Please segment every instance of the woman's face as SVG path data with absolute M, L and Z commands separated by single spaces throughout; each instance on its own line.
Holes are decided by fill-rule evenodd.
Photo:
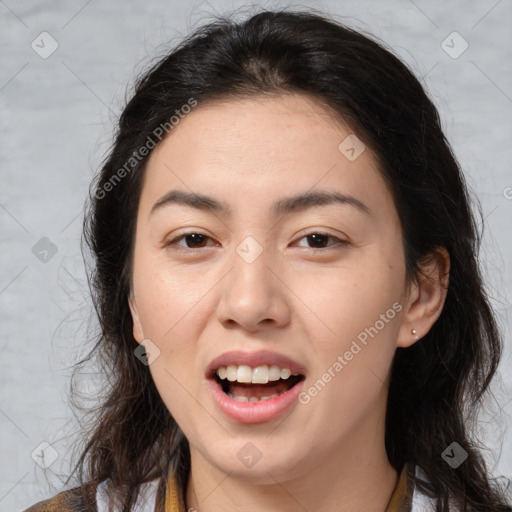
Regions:
M 306 474 L 321 463 L 358 462 L 362 451 L 383 447 L 388 372 L 397 345 L 409 345 L 414 338 L 404 320 L 406 284 L 401 229 L 395 206 L 370 150 L 354 139 L 349 128 L 341 128 L 318 103 L 299 94 L 269 98 L 262 97 L 197 106 L 152 153 L 149 159 L 138 210 L 133 275 L 133 293 L 130 299 L 135 338 L 148 346 L 151 374 L 165 404 L 191 443 L 192 464 L 201 464 L 238 478 L 264 482 Z

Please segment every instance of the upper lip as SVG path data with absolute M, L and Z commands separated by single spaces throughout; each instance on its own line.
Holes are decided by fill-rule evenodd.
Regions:
M 255 352 L 235 351 L 227 352 L 213 359 L 208 366 L 206 372 L 206 377 L 211 378 L 219 367 L 231 365 L 247 365 L 253 368 L 258 366 L 267 365 L 276 365 L 282 368 L 289 368 L 293 374 L 300 374 L 305 375 L 305 369 L 302 365 L 285 355 L 266 350 L 263 350 Z

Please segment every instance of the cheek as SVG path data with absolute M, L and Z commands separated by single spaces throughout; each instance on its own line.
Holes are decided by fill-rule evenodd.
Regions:
M 201 304 L 200 300 L 204 292 L 184 293 L 179 281 L 168 277 L 163 278 L 160 274 L 155 280 L 149 280 L 145 282 L 144 290 L 140 290 L 139 300 L 141 304 L 139 310 L 145 337 L 151 339 L 158 347 L 160 351 L 160 357 L 152 364 L 150 368 L 157 386 L 161 385 L 164 395 L 179 392 L 179 384 L 185 385 L 190 380 L 198 374 L 195 367 L 198 347 L 196 342 L 199 338 L 201 326 L 194 319 Z
M 326 429 L 326 434 L 338 438 L 339 432 L 357 424 L 365 416 L 375 414 L 383 396 L 387 375 L 394 355 L 400 322 L 400 312 L 403 306 L 397 300 L 400 296 L 400 289 L 390 276 L 377 270 L 376 265 L 373 272 L 359 267 L 345 273 L 339 273 L 337 278 L 316 282 L 319 286 L 308 304 L 315 315 L 303 307 L 303 317 L 312 344 L 314 367 L 303 396 L 303 403 L 309 401 L 314 408 L 316 420 L 312 420 L 316 428 Z M 319 426 L 324 423 L 329 426 Z
M 141 270 L 136 276 L 136 288 L 138 312 L 145 338 L 149 338 L 159 349 L 159 356 L 149 367 L 153 379 L 161 397 L 173 416 L 177 419 L 180 411 L 186 411 L 190 401 L 190 393 L 196 395 L 197 373 L 197 340 L 201 326 L 196 322 L 191 320 L 201 304 L 201 299 L 205 292 L 204 285 L 197 276 L 202 276 L 198 271 L 193 277 L 171 268 L 157 267 L 157 263 L 153 262 L 146 265 L 139 265 Z
M 136 289 L 139 315 L 146 337 L 152 337 L 167 344 L 167 340 L 178 328 L 182 329 L 191 322 L 183 322 L 199 303 L 205 294 L 214 284 L 208 282 L 204 272 L 197 271 L 186 271 L 156 262 L 152 262 L 145 266 L 143 270 L 137 276 L 135 285 Z
M 398 267 L 391 267 L 384 259 L 371 254 L 361 255 L 328 272 L 307 273 L 294 277 L 291 286 L 299 300 L 297 304 L 297 310 L 300 314 L 302 321 L 308 328 L 312 339 L 317 339 L 324 350 L 341 350 L 361 333 L 377 324 L 377 329 L 387 336 L 395 331 L 396 318 L 398 306 L 392 305 L 399 300 L 402 290 Z
M 368 413 L 368 407 L 376 401 L 381 392 L 393 358 L 400 324 L 400 312 L 404 306 L 398 302 L 402 289 L 398 266 L 391 268 L 386 259 L 370 251 L 365 255 L 350 261 L 327 275 L 315 275 L 296 283 L 298 292 L 309 308 L 300 305 L 302 321 L 308 332 L 307 337 L 312 340 L 314 369 L 306 390 L 307 395 L 304 400 L 316 401 L 316 410 L 323 409 L 325 415 L 337 418 L 335 422 L 338 427 L 347 420 L 347 410 L 356 418 Z
M 201 293 L 184 293 L 179 281 L 154 273 L 154 279 L 145 280 L 144 288 L 139 289 L 140 314 L 145 336 L 153 341 L 160 350 L 159 356 L 149 367 L 153 381 L 166 407 L 190 439 L 195 437 L 194 425 L 199 420 L 189 411 L 199 411 L 191 406 L 192 397 L 197 397 L 199 384 L 197 362 L 197 343 L 199 326 L 192 319 L 194 305 L 201 299 Z

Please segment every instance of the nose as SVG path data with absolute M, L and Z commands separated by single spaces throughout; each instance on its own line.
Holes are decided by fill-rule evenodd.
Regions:
M 287 324 L 290 319 L 290 309 L 287 298 L 287 287 L 280 276 L 276 265 L 273 265 L 265 250 L 252 262 L 247 261 L 236 252 L 233 257 L 231 270 L 223 281 L 223 285 L 217 311 L 220 319 L 226 328 L 232 328 L 237 325 L 251 332 L 272 328 L 281 327 Z

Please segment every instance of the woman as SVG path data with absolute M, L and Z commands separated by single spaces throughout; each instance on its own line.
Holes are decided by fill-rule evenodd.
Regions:
M 471 423 L 498 365 L 501 348 L 500 335 L 483 286 L 477 262 L 479 239 L 463 176 L 442 132 L 437 110 L 407 66 L 372 39 L 313 12 L 260 12 L 240 24 L 224 19 L 200 28 L 144 75 L 120 119 L 116 142 L 93 187 L 83 232 L 96 261 L 90 282 L 103 332 L 95 348 L 109 375 L 109 386 L 76 469 L 82 484 L 28 510 L 164 510 L 387 511 L 511 511 L 503 492 L 492 480 L 471 432 Z

